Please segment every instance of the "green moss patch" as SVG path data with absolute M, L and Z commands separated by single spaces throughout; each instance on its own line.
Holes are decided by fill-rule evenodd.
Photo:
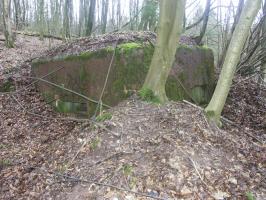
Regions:
M 118 48 L 119 49 L 123 49 L 125 51 L 129 51 L 133 49 L 142 48 L 143 47 L 142 44 L 133 42 L 129 43 L 125 43 L 118 45 L 117 49 Z
M 107 121 L 105 120 L 110 120 L 112 118 L 112 114 L 107 112 L 102 114 L 101 114 L 96 117 L 96 121 L 98 122 Z
M 0 86 L 0 92 L 10 92 L 14 90 L 15 88 L 12 82 L 11 81 L 7 81 L 5 82 L 1 85 Z
M 151 89 L 143 87 L 141 90 L 139 90 L 138 94 L 143 101 L 151 102 L 154 103 L 160 103 L 160 101 L 158 97 L 156 97 Z

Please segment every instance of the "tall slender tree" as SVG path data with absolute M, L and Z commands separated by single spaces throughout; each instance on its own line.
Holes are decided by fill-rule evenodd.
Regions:
M 108 16 L 109 0 L 102 0 L 102 8 L 101 23 L 101 30 L 102 34 L 106 33 L 107 22 Z
M 265 56 L 266 52 L 266 1 L 264 2 L 263 13 L 263 18 L 262 29 L 261 33 L 262 37 L 261 47 L 262 51 L 264 54 Z M 264 56 L 263 55 L 261 68 L 260 70 L 260 74 L 259 83 L 262 84 L 266 84 L 266 57 Z
M 21 27 L 21 8 L 20 1 L 18 0 L 14 0 L 13 2 L 15 10 L 15 22 L 16 28 L 18 31 Z
M 211 4 L 211 0 L 207 0 L 205 9 L 203 17 L 203 23 L 202 27 L 200 31 L 200 35 L 195 38 L 197 44 L 201 44 L 203 38 L 206 32 L 207 27 L 210 13 Z
M 38 2 L 37 10 L 38 8 L 36 15 L 38 18 L 38 24 L 40 32 L 40 39 L 43 40 L 44 36 L 45 28 L 45 24 L 44 9 L 44 0 L 40 0 L 36 1 Z
M 64 34 L 65 38 L 70 38 L 70 29 L 72 18 L 72 0 L 65 0 L 64 11 L 64 17 L 63 24 Z
M 117 4 L 116 17 L 117 25 L 117 29 L 120 29 L 122 17 L 121 14 L 121 1 L 119 0 L 117 0 Z
M 27 10 L 28 2 L 29 1 L 25 2 L 27 0 L 22 0 L 21 5 L 21 26 L 25 26 L 26 24 L 26 20 Z
M 2 0 L 2 13 L 3 23 L 4 31 L 5 41 L 5 45 L 9 48 L 13 48 L 14 46 L 14 39 L 11 28 L 11 20 L 10 22 L 9 12 L 10 0 Z
M 82 36 L 83 27 L 84 25 L 85 9 L 85 2 L 84 0 L 80 0 L 79 3 L 79 19 L 78 34 L 80 36 Z
M 158 0 L 144 0 L 143 3 L 143 7 L 142 11 L 141 20 L 138 29 L 141 30 L 154 30 L 157 20 L 157 13 L 156 13 L 158 6 Z
M 85 32 L 86 36 L 90 36 L 92 34 L 92 30 L 95 16 L 96 0 L 90 0 L 90 2 L 88 16 L 85 17 L 87 17 L 86 30 Z
M 225 58 L 226 53 L 232 37 L 232 35 L 238 22 L 244 6 L 244 0 L 239 0 L 237 9 L 236 14 L 234 17 L 234 21 L 229 35 L 226 39 L 226 43 L 223 49 L 222 50 L 221 56 L 218 61 L 218 66 L 222 66 L 223 63 Z
M 160 0 L 160 12 L 158 34 L 155 50 L 148 73 L 143 86 L 142 91 L 149 90 L 153 92 L 154 96 L 158 98 L 161 103 L 167 102 L 167 98 L 165 90 L 165 86 L 167 79 L 175 58 L 176 50 L 178 46 L 179 38 L 182 31 L 185 6 L 185 0 Z
M 232 82 L 233 77 L 236 70 L 237 63 L 239 62 L 240 56 L 246 40 L 248 36 L 250 28 L 259 10 L 261 4 L 261 0 L 247 0 L 240 16 L 238 24 L 237 24 L 227 51 L 223 65 L 222 70 L 220 74 L 218 82 L 211 100 L 205 110 L 209 120 L 214 122 L 218 125 L 221 125 L 220 119 L 222 111 L 226 101 Z

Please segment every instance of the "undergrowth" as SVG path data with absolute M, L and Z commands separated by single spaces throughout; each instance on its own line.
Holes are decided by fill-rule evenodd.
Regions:
M 99 137 L 94 138 L 91 142 L 90 145 L 91 150 L 95 150 L 96 148 L 100 146 L 101 140 Z
M 104 113 L 97 116 L 96 119 L 97 122 L 102 122 L 108 120 L 110 120 L 112 118 L 112 114 L 107 112 L 108 113 Z
M 256 200 L 256 199 L 253 194 L 252 192 L 247 192 L 246 194 L 247 200 Z
M 140 91 L 139 89 L 138 95 L 140 96 L 141 100 L 154 103 L 160 103 L 160 101 L 158 97 L 154 95 L 153 91 L 151 89 L 143 87 Z

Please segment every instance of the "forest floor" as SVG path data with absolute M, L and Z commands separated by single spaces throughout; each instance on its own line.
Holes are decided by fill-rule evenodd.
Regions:
M 249 78 L 235 78 L 223 115 L 225 119 L 223 128 L 219 129 L 208 124 L 201 109 L 186 102 L 170 102 L 166 105 L 161 106 L 140 101 L 137 96 L 133 96 L 112 109 L 106 111 L 111 118 L 101 122 L 86 121 L 82 122 L 73 120 L 55 112 L 47 105 L 31 83 L 30 74 L 30 60 L 34 57 L 42 56 L 49 47 L 49 40 L 41 41 L 33 37 L 18 36 L 15 49 L 6 49 L 0 40 L 0 85 L 4 83 L 7 79 L 12 82 L 17 92 L 8 93 L 0 92 L 0 199 L 108 199 L 112 200 L 155 199 L 246 199 L 253 195 L 258 199 L 265 199 L 266 195 L 266 109 L 265 88 L 259 91 L 257 85 Z M 51 46 L 61 43 L 55 40 Z

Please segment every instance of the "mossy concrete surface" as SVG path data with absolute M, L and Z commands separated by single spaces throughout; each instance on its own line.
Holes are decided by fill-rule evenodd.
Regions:
M 37 77 L 41 77 L 60 68 L 62 68 L 44 79 L 84 95 L 94 100 L 98 101 L 103 88 L 110 62 L 113 55 L 115 53 L 114 60 L 103 97 L 102 102 L 113 107 L 122 100 L 130 96 L 132 92 L 140 89 L 145 79 L 153 55 L 154 47 L 147 43 L 124 43 L 117 46 L 116 49 L 109 47 L 92 52 L 84 52 L 78 55 L 73 55 L 44 59 L 34 60 L 32 64 L 32 73 Z M 194 101 L 199 104 L 204 104 L 208 102 L 214 89 L 214 63 L 212 51 L 208 48 L 181 46 L 177 50 L 176 59 L 166 85 L 166 91 L 170 100 L 179 100 L 186 99 Z M 52 103 L 59 112 L 66 112 L 91 115 L 94 114 L 97 105 L 67 91 L 54 87 L 43 82 L 38 82 L 37 87 L 47 101 Z

